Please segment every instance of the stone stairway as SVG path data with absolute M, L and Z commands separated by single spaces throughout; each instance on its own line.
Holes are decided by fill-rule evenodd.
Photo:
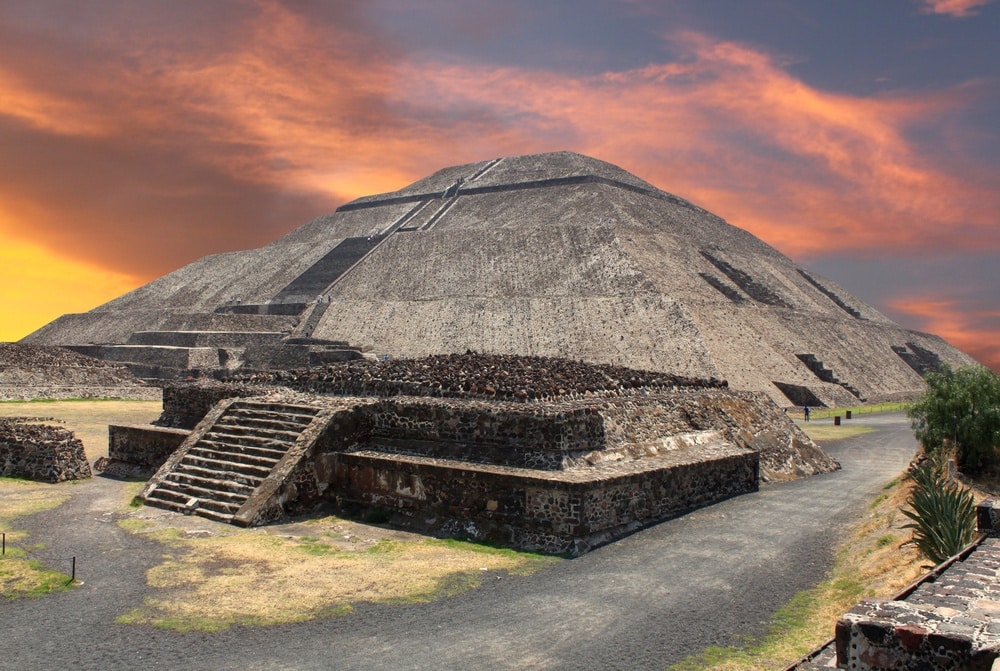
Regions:
M 817 378 L 822 381 L 841 386 L 855 397 L 862 401 L 866 400 L 858 389 L 848 382 L 843 381 L 836 377 L 833 371 L 829 368 L 813 354 L 796 354 L 797 358 L 805 364 Z
M 222 522 L 230 522 L 259 486 L 318 416 L 319 409 L 304 405 L 244 400 L 236 400 L 223 409 L 218 417 L 199 426 L 189 439 L 157 473 L 139 496 L 146 504 L 189 514 L 195 514 Z

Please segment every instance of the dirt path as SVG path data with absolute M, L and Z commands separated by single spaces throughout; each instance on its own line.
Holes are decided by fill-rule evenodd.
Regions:
M 104 511 L 121 508 L 111 502 L 121 484 L 101 479 L 75 486 L 71 503 L 24 520 L 34 539 L 44 540 L 54 551 L 77 554 L 86 582 L 80 589 L 43 598 L 0 603 L 0 657 L 9 668 L 144 669 L 405 669 L 538 668 L 660 669 L 710 645 L 724 645 L 761 632 L 772 613 L 798 591 L 819 582 L 829 567 L 839 530 L 863 510 L 864 502 L 904 468 L 916 446 L 904 415 L 880 415 L 856 420 L 874 427 L 875 432 L 836 443 L 829 449 L 845 466 L 840 472 L 768 487 L 758 493 L 732 499 L 651 528 L 571 561 L 561 562 L 530 576 L 497 578 L 472 591 L 427 604 L 396 606 L 363 606 L 349 616 L 264 628 L 235 628 L 216 634 L 186 634 L 115 623 L 114 618 L 140 603 L 147 593 L 143 570 L 158 563 L 165 546 L 121 531 Z

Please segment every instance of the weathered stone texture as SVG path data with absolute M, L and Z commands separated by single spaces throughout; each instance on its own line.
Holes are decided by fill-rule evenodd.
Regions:
M 12 343 L 0 343 L 0 400 L 28 400 L 42 398 L 122 398 L 155 400 L 160 398 L 159 388 L 144 384 L 124 367 L 81 355 L 62 348 Z
M 916 584 L 894 600 L 863 600 L 840 619 L 836 629 L 837 666 L 864 671 L 892 668 L 948 670 L 989 670 L 1000 657 L 1000 574 L 1000 537 L 996 536 L 995 501 L 985 501 L 978 506 L 979 531 L 992 534 L 932 571 Z
M 122 478 L 149 478 L 178 448 L 191 431 L 184 429 L 160 427 L 145 425 L 109 425 L 109 445 L 108 456 L 97 461 L 94 468 L 106 475 Z
M 31 418 L 0 418 L 0 476 L 19 477 L 52 483 L 91 477 L 91 470 L 81 441 L 70 431 L 64 428 L 45 424 L 38 424 Z
M 286 345 L 299 335 L 344 342 L 398 359 L 469 350 L 577 359 L 729 382 L 730 388 L 764 392 L 780 405 L 793 404 L 781 389 L 806 390 L 821 404 L 834 405 L 909 397 L 923 390 L 920 373 L 931 360 L 960 366 L 974 361 L 938 338 L 903 329 L 834 282 L 803 269 L 749 233 L 610 164 L 569 152 L 498 159 L 444 169 L 397 192 L 361 198 L 305 225 L 264 248 L 206 257 L 83 315 L 67 315 L 27 337 L 28 341 L 49 344 L 125 343 L 138 331 L 258 331 L 284 334 Z M 276 359 L 263 345 L 258 353 L 217 350 L 219 371 Z M 829 382 L 804 363 L 800 355 L 814 355 L 844 384 Z M 176 375 L 178 368 L 147 363 L 143 375 Z M 324 299 L 302 294 L 306 286 Z

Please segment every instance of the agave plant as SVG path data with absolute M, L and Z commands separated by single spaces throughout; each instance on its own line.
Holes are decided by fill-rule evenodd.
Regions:
M 906 502 L 913 510 L 903 509 L 902 513 L 913 521 L 903 527 L 913 529 L 912 543 L 936 565 L 955 555 L 972 542 L 975 533 L 976 515 L 974 498 L 970 492 L 949 481 L 942 475 L 941 470 L 934 462 L 927 461 L 914 469 L 910 474 L 916 485 Z

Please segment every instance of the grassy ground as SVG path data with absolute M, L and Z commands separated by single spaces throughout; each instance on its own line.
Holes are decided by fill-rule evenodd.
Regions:
M 870 427 L 859 426 L 847 424 L 835 425 L 830 422 L 823 422 L 815 421 L 805 422 L 801 420 L 796 420 L 796 424 L 811 438 L 816 441 L 828 442 L 847 438 L 868 433 L 874 430 Z
M 165 546 L 165 561 L 147 572 L 148 583 L 156 591 L 144 604 L 118 618 L 121 623 L 138 623 L 184 631 L 217 631 L 233 625 L 269 625 L 350 613 L 357 603 L 411 603 L 429 601 L 476 587 L 484 579 L 502 579 L 505 575 L 530 573 L 559 559 L 453 541 L 435 540 L 329 516 L 302 523 L 247 530 L 208 522 L 206 534 L 143 522 L 141 515 L 122 522 L 132 533 L 147 533 Z
M 720 671 L 770 671 L 787 666 L 832 637 L 836 620 L 861 599 L 868 596 L 892 596 L 923 574 L 921 557 L 914 547 L 905 544 L 910 537 L 910 530 L 901 528 L 908 520 L 899 512 L 912 486 L 909 481 L 896 479 L 887 484 L 883 491 L 870 505 L 865 519 L 855 526 L 838 551 L 835 565 L 827 580 L 814 588 L 799 593 L 774 616 L 767 637 L 742 647 L 709 648 L 701 654 L 670 667 L 671 671 L 692 671 L 710 669 Z
M 149 424 L 162 413 L 162 403 L 158 401 L 104 400 L 84 399 L 68 401 L 10 401 L 0 402 L 0 416 L 8 417 L 12 416 L 51 417 L 59 420 L 59 424 L 72 431 L 83 443 L 90 464 L 100 457 L 108 455 L 108 424 Z
M 6 599 L 40 595 L 69 587 L 70 574 L 45 567 L 63 564 L 47 558 L 44 545 L 32 541 L 27 533 L 18 527 L 18 519 L 63 505 L 70 497 L 74 483 L 46 484 L 11 478 L 0 478 L 0 532 L 6 536 L 6 551 L 0 558 L 0 596 Z M 83 443 L 90 463 L 107 454 L 108 424 L 149 423 L 161 413 L 161 402 L 155 401 L 87 400 L 73 401 L 0 401 L 0 416 L 53 418 L 55 423 L 72 430 Z
M 122 615 L 121 621 L 184 630 L 214 631 L 235 624 L 265 624 L 294 621 L 349 612 L 355 604 L 363 602 L 406 603 L 443 597 L 509 573 L 529 572 L 559 560 L 451 541 L 438 541 L 333 517 L 249 530 L 127 504 L 140 486 L 136 483 L 107 483 L 120 488 L 121 526 L 131 533 L 144 534 L 164 545 L 164 561 L 146 573 L 153 594 L 143 605 Z M 920 562 L 911 546 L 901 547 L 910 534 L 899 527 L 906 521 L 899 512 L 909 485 L 893 481 L 873 503 L 866 518 L 843 545 L 830 578 L 814 589 L 801 593 L 776 616 L 769 637 L 747 648 L 711 649 L 675 669 L 772 669 L 784 666 L 830 636 L 836 619 L 865 594 L 889 595 L 918 576 Z M 16 529 L 16 519 L 66 503 L 73 484 L 48 485 L 0 478 L 0 531 L 7 530 L 9 557 L 0 562 L 0 579 L 4 596 L 42 593 L 65 586 L 68 576 L 46 570 L 30 560 L 32 547 L 25 533 Z M 124 401 L 45 402 L 41 403 L 0 403 L 0 415 L 57 417 L 81 437 L 91 461 L 107 453 L 107 423 L 147 423 L 160 414 L 160 402 Z M 800 426 L 816 439 L 829 429 L 837 439 L 853 435 L 860 427 L 817 420 Z
M 147 572 L 147 581 L 154 593 L 143 605 L 122 615 L 120 621 L 183 630 L 217 631 L 233 624 L 275 624 L 351 612 L 353 605 L 363 602 L 409 603 L 436 599 L 477 586 L 481 581 L 534 571 L 559 559 L 453 541 L 441 541 L 329 516 L 302 522 L 255 529 L 243 529 L 147 507 L 129 506 L 142 483 L 105 481 L 100 485 L 118 488 L 120 524 L 129 533 L 142 534 L 164 545 L 164 561 Z M 7 531 L 8 553 L 0 565 L 0 583 L 5 597 L 40 593 L 65 586 L 69 576 L 46 570 L 29 556 L 44 549 L 31 543 L 26 533 L 15 529 L 19 518 L 67 503 L 73 483 L 55 485 L 0 478 L 0 531 Z M 90 462 L 107 453 L 107 424 L 148 423 L 160 415 L 160 402 L 123 401 L 0 402 L 0 416 L 57 417 L 83 441 Z
M 0 478 L 0 532 L 3 536 L 3 552 L 0 556 L 0 598 L 7 600 L 28 596 L 39 596 L 55 590 L 69 588 L 70 575 L 44 568 L 36 557 L 45 551 L 44 545 L 30 543 L 27 533 L 16 528 L 15 519 L 57 507 L 69 497 L 69 484 L 51 485 L 10 478 Z
M 850 410 L 853 416 L 868 414 L 905 411 L 912 405 L 908 403 L 880 403 L 878 404 L 868 404 L 851 407 L 833 408 L 811 408 L 810 416 L 814 420 L 825 419 L 837 416 L 846 417 L 846 411 Z

